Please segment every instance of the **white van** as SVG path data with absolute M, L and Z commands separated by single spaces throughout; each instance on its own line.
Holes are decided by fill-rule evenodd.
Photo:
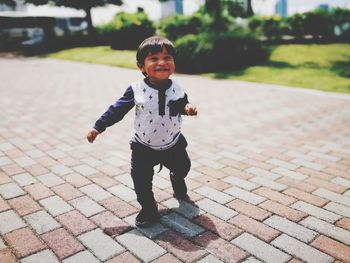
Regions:
M 24 16 L 5 16 L 1 15 L 0 18 L 0 39 L 3 41 L 10 41 L 14 43 L 20 43 L 34 38 L 37 41 L 43 41 L 44 35 L 43 28 L 37 25 L 36 17 Z
M 32 45 L 43 43 L 46 34 L 50 34 L 50 37 L 60 37 L 76 35 L 88 35 L 88 27 L 87 23 L 83 17 L 60 17 L 38 16 L 30 16 L 23 14 L 20 12 L 2 12 L 2 15 L 0 12 L 0 47 L 2 42 L 6 42 L 15 44 Z M 12 13 L 5 15 L 3 13 Z

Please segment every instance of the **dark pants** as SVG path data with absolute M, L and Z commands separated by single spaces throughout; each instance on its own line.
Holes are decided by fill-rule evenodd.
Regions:
M 184 136 L 180 135 L 178 142 L 174 146 L 167 150 L 161 151 L 157 151 L 136 142 L 131 142 L 132 155 L 131 162 L 131 173 L 138 202 L 139 202 L 143 210 L 153 212 L 157 210 L 152 189 L 152 183 L 154 172 L 154 166 L 161 164 L 170 170 L 170 177 L 173 190 L 176 195 L 183 196 L 187 194 L 187 189 L 184 178 L 186 177 L 190 169 L 191 163 L 186 150 L 187 143 Z

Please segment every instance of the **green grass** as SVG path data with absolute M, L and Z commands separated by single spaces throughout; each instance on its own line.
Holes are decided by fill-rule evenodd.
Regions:
M 86 47 L 69 49 L 49 54 L 48 57 L 65 60 L 77 61 L 90 63 L 103 64 L 114 66 L 137 69 L 136 62 L 136 55 L 135 51 L 129 51 L 113 50 L 108 46 L 100 46 L 98 47 Z
M 238 71 L 203 74 L 210 77 L 228 79 L 277 84 L 289 86 L 335 92 L 350 93 L 350 44 L 334 44 L 322 45 L 315 44 L 311 45 L 283 45 L 271 47 L 271 56 L 269 61 L 265 64 L 251 67 Z M 48 55 L 53 58 L 112 65 L 121 67 L 136 68 L 135 51 L 119 51 L 111 50 L 109 47 L 103 46 L 102 47 L 84 48 L 77 48 L 66 50 Z
M 314 44 L 312 45 L 284 45 L 273 47 L 270 59 L 267 63 L 263 65 L 253 66 L 240 71 L 227 72 L 204 74 L 207 76 L 218 78 L 242 80 L 247 81 L 269 83 L 327 91 L 347 93 L 350 93 L 350 44 L 338 44 L 318 45 Z

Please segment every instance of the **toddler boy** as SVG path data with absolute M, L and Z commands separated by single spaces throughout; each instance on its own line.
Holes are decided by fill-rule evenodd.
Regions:
M 189 104 L 186 93 L 176 82 L 169 78 L 175 72 L 175 48 L 169 40 L 158 36 L 154 36 L 144 40 L 140 45 L 137 51 L 137 66 L 145 77 L 142 81 L 132 83 L 127 89 L 122 97 L 113 104 L 107 110 L 96 122 L 93 128 L 87 135 L 88 142 L 92 143 L 100 133 L 104 132 L 106 128 L 118 122 L 135 106 L 135 118 L 134 125 L 135 133 L 130 143 L 132 151 L 131 164 L 131 175 L 138 201 L 142 207 L 134 223 L 139 227 L 146 227 L 158 221 L 159 215 L 152 189 L 152 181 L 154 173 L 154 166 L 161 164 L 168 168 L 170 172 L 170 178 L 175 198 L 188 200 L 185 178 L 190 170 L 191 163 L 186 150 L 187 142 L 181 131 L 182 115 L 197 115 L 197 109 Z

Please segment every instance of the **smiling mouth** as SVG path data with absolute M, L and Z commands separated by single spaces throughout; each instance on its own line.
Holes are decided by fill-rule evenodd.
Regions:
M 157 69 L 154 71 L 161 71 L 159 72 L 169 71 L 169 69 Z

